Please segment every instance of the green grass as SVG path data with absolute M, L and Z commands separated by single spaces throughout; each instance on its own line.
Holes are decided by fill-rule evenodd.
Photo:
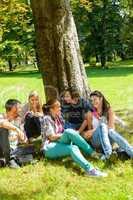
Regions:
M 133 62 L 129 61 L 129 64 L 126 60 L 126 62 L 123 62 L 115 63 L 113 67 L 111 65 L 111 68 L 104 70 L 100 68 L 88 67 L 86 67 L 87 74 L 89 78 L 88 81 L 92 90 L 98 89 L 98 90 L 102 91 L 111 104 L 112 106 L 115 110 L 124 109 L 132 109 L 133 101 Z
M 38 71 L 34 70 L 35 71 L 26 71 L 12 72 L 8 72 L 0 73 L 0 100 L 1 98 L 0 105 L 0 110 L 3 111 L 4 109 L 4 105 L 6 100 L 10 98 L 16 98 L 23 102 L 24 103 L 27 101 L 28 95 L 31 90 L 37 90 L 44 101 L 44 92 L 42 79 L 40 74 Z
M 76 165 L 66 158 L 61 161 L 40 160 L 36 165 L 29 165 L 17 170 L 12 170 L 8 168 L 0 169 L 0 200 L 133 200 L 133 160 L 119 160 L 113 163 L 109 162 L 96 161 L 91 159 L 91 162 L 103 170 L 108 172 L 109 176 L 106 178 L 96 178 L 86 177 L 83 171 Z M 88 80 L 92 89 L 97 89 L 102 90 L 111 102 L 111 103 L 116 110 L 121 109 L 129 110 L 132 106 L 131 101 L 133 98 L 132 84 L 133 80 L 133 62 L 130 61 L 125 63 L 115 63 L 113 69 L 112 66 L 109 70 L 105 70 L 90 68 L 86 68 L 89 79 Z M 32 89 L 37 89 L 43 98 L 43 88 L 41 76 L 37 71 L 27 71 L 22 72 L 20 71 L 9 73 L 0 73 L 0 87 L 1 91 L 0 96 L 0 108 L 2 112 L 4 109 L 4 102 L 9 98 L 17 98 L 24 102 L 26 101 L 28 92 Z M 129 124 L 129 129 L 133 130 L 133 117 L 132 113 L 121 112 L 119 113 Z M 133 145 L 133 134 L 128 134 L 123 131 L 123 133 L 130 141 Z

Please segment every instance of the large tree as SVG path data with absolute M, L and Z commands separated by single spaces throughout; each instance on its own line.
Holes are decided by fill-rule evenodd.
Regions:
M 58 89 L 59 94 L 67 87 L 73 87 L 77 88 L 81 95 L 88 96 L 89 92 L 87 81 L 87 77 L 85 71 L 80 51 L 78 39 L 77 32 L 72 14 L 70 7 L 70 3 L 69 0 L 31 0 L 31 5 L 34 19 L 36 35 L 37 52 L 39 63 L 40 68 L 42 73 L 44 83 L 46 95 L 47 98 L 53 97 L 55 95 L 55 91 L 50 89 L 50 87 Z

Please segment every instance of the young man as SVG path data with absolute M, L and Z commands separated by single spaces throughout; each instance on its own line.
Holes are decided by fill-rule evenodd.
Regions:
M 16 157 L 24 153 L 24 149 L 18 147 L 18 144 L 27 142 L 27 139 L 24 132 L 23 131 L 23 125 L 21 124 L 21 120 L 19 116 L 19 114 L 21 111 L 21 102 L 15 99 L 10 99 L 6 102 L 5 106 L 6 112 L 5 114 L 0 114 L 0 141 L 3 137 L 4 138 L 3 143 L 3 147 L 7 146 L 8 147 L 8 151 L 7 148 L 5 148 L 3 149 L 6 149 L 6 161 L 9 165 L 10 167 L 14 168 L 18 168 L 19 166 L 16 161 Z M 9 136 L 5 138 L 5 133 Z M 2 153 L 5 155 L 5 152 Z
M 66 122 L 65 124 L 65 128 L 70 128 L 78 130 L 82 129 L 82 122 L 83 124 L 84 120 L 88 120 L 88 118 L 87 116 L 89 111 L 93 110 L 92 109 L 91 102 L 90 104 L 89 100 L 85 100 L 84 98 L 80 97 L 80 96 L 77 90 L 70 90 L 72 91 L 66 90 L 64 93 L 62 104 L 62 110 L 63 116 Z

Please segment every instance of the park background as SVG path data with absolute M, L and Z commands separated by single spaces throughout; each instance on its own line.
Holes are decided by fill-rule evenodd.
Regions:
M 133 144 L 133 117 L 132 113 L 133 109 L 133 3 L 129 0 L 98 0 L 94 1 L 82 0 L 71 0 L 71 7 L 77 29 L 81 52 L 87 76 L 88 85 L 92 90 L 97 89 L 103 92 L 119 116 L 126 122 L 128 129 L 126 130 L 118 128 L 125 137 Z M 77 166 L 68 159 L 56 161 L 48 161 L 45 159 L 39 161 L 35 166 L 29 165 L 15 171 L 7 168 L 0 170 L 0 200 L 16 200 L 14 199 L 27 200 L 31 199 L 50 200 L 54 199 L 63 200 L 93 200 L 97 199 L 102 200 L 133 200 L 133 164 L 132 160 L 116 160 L 113 162 L 107 162 L 91 160 L 93 163 L 109 173 L 109 177 L 105 179 L 86 178 L 84 172 Z M 36 39 L 30 1 L 26 0 L 1 0 L 0 3 L 0 111 L 4 113 L 4 105 L 6 100 L 10 98 L 17 98 L 24 104 L 27 100 L 28 93 L 32 90 L 37 90 L 44 101 L 45 101 L 44 89 L 41 70 L 37 60 L 37 53 L 35 49 L 36 45 L 35 39 Z

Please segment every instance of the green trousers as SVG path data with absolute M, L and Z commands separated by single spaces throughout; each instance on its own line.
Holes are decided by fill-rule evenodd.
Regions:
M 45 155 L 46 157 L 51 159 L 55 159 L 60 157 L 71 156 L 74 161 L 78 164 L 85 170 L 87 171 L 93 168 L 94 168 L 93 165 L 88 162 L 84 157 L 80 151 L 79 148 L 88 155 L 91 155 L 93 151 L 92 147 L 78 134 L 78 132 L 72 129 L 66 129 L 62 135 L 60 139 L 55 142 L 52 142 L 47 145 L 45 151 Z

